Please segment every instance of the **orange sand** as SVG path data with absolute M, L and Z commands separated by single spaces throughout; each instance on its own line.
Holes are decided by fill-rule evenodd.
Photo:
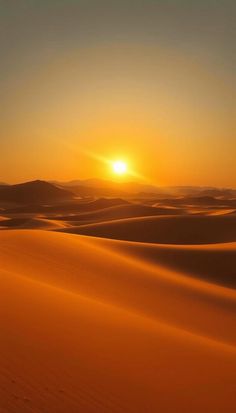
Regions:
M 236 379 L 236 292 L 229 287 L 235 282 L 233 273 L 226 283 L 223 262 L 230 256 L 235 256 L 236 244 L 189 246 L 154 245 L 123 241 L 115 241 L 54 232 L 25 230 L 0 231 L 1 350 L 0 355 L 0 412 L 9 413 L 98 413 L 115 412 L 130 413 L 201 413 L 233 413 L 236 409 L 235 387 Z

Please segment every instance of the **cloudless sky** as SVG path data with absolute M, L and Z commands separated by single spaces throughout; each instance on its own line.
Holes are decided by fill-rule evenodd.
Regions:
M 45 179 L 112 178 L 108 167 L 101 159 L 126 159 L 133 170 L 150 182 L 162 185 L 203 185 L 236 186 L 235 85 L 236 2 L 229 0 L 38 0 L 0 0 L 0 181 L 15 182 L 40 178 Z

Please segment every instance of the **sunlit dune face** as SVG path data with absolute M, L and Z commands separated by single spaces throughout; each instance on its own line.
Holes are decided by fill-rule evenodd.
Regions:
M 113 171 L 116 175 L 125 175 L 123 174 L 127 173 L 127 165 L 124 161 L 118 160 L 114 162 L 113 163 L 112 165 Z

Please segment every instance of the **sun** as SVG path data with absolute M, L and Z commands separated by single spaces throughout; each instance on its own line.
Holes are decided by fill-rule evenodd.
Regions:
M 120 160 L 117 160 L 112 163 L 113 172 L 118 175 L 124 175 L 127 171 L 127 165 L 124 161 Z

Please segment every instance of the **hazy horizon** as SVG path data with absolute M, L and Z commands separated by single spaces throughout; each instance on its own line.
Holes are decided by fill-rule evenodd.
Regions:
M 177 185 L 157 185 L 150 183 L 144 182 L 140 180 L 128 179 L 127 177 L 123 179 L 110 178 L 110 179 L 90 177 L 88 178 L 76 178 L 67 180 L 53 179 L 44 179 L 39 177 L 39 178 L 30 179 L 24 180 L 18 180 L 10 182 L 4 181 L 0 179 L 0 185 L 2 184 L 11 185 L 15 185 L 39 181 L 43 182 L 47 182 L 53 184 L 62 184 L 66 185 L 72 183 L 83 183 L 91 181 L 98 181 L 117 184 L 136 184 L 142 186 L 151 186 L 162 189 L 167 188 L 176 188 L 180 187 L 205 189 L 209 189 L 230 190 L 228 189 L 236 190 L 236 186 L 231 186 L 227 185 L 223 186 L 211 185 L 181 185 L 175 184 Z

